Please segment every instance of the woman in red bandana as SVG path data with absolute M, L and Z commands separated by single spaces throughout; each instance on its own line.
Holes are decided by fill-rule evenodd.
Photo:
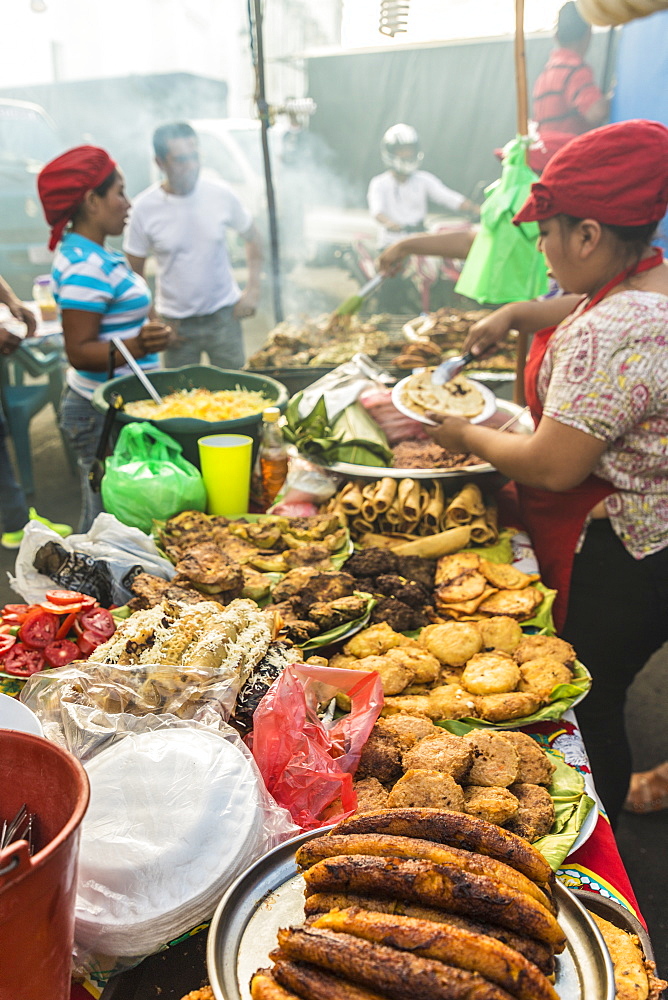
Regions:
M 593 690 L 577 710 L 599 792 L 613 821 L 622 805 L 631 768 L 623 721 L 624 692 L 636 672 L 668 638 L 668 267 L 651 241 L 668 205 L 668 129 L 656 122 L 630 121 L 597 129 L 574 139 L 554 156 L 513 222 L 539 222 L 541 248 L 553 277 L 567 294 L 557 299 L 507 304 L 473 328 L 463 347 L 481 354 L 514 328 L 534 336 L 525 372 L 525 394 L 537 428 L 531 437 L 506 434 L 451 417 L 430 433 L 442 447 L 478 454 L 515 481 L 522 520 L 530 532 L 546 584 L 559 590 L 554 615 L 559 634 L 571 642 L 594 676 Z
M 95 457 L 104 419 L 89 402 L 97 385 L 116 375 L 131 373 L 124 360 L 110 343 L 111 337 L 121 338 L 142 367 L 149 369 L 159 366 L 157 353 L 169 343 L 171 331 L 161 323 L 146 322 L 152 299 L 145 280 L 130 269 L 123 255 L 106 247 L 106 239 L 122 234 L 130 207 L 120 169 L 103 149 L 85 145 L 68 151 L 47 164 L 38 177 L 38 189 L 47 222 L 51 227 L 50 250 L 60 244 L 52 269 L 53 292 L 60 308 L 66 352 L 70 365 L 66 374 L 67 388 L 60 406 L 60 425 L 78 457 L 82 495 L 82 508 L 79 532 L 86 532 L 102 508 L 100 496 L 89 488 L 88 473 Z

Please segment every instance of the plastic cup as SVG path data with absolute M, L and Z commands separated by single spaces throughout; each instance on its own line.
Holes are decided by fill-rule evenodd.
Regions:
M 209 514 L 233 517 L 247 513 L 249 501 L 253 439 L 247 435 L 237 434 L 216 434 L 198 438 L 198 445 L 202 475 L 207 494 L 207 510 Z

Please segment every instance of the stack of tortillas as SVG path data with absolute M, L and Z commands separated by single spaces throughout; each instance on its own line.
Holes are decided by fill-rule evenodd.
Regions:
M 608 26 L 621 25 L 634 19 L 644 17 L 661 10 L 668 10 L 668 0 L 577 0 L 577 6 L 582 17 L 592 25 Z

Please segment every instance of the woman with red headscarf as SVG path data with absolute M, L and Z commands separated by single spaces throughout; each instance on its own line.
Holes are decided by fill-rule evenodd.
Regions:
M 612 819 L 622 806 L 631 768 L 623 721 L 624 695 L 632 677 L 668 638 L 668 267 L 651 241 L 668 205 L 668 129 L 654 121 L 627 121 L 585 133 L 564 146 L 549 163 L 514 222 L 539 222 L 539 249 L 545 254 L 551 274 L 567 295 L 551 300 L 507 304 L 473 327 L 462 348 L 481 354 L 514 328 L 534 336 L 525 372 L 525 394 L 537 427 L 533 436 L 506 434 L 450 417 L 430 434 L 444 448 L 478 454 L 516 482 L 522 520 L 530 532 L 545 582 L 559 591 L 554 614 L 559 633 L 573 644 L 594 678 L 591 692 L 577 710 L 599 792 Z
M 158 367 L 158 352 L 167 346 L 172 331 L 161 323 L 146 322 L 151 303 L 150 291 L 144 279 L 131 270 L 122 254 L 106 247 L 106 239 L 122 234 L 131 205 L 125 193 L 123 175 L 105 150 L 88 145 L 71 149 L 46 165 L 38 176 L 38 189 L 47 222 L 51 227 L 50 250 L 61 243 L 52 268 L 53 293 L 60 308 L 66 352 L 70 365 L 66 374 L 67 386 L 61 405 L 59 421 L 77 456 L 81 479 L 82 507 L 79 531 L 86 532 L 102 508 L 100 496 L 89 488 L 88 473 L 95 457 L 104 419 L 93 407 L 90 401 L 96 386 L 114 376 L 131 373 L 129 368 L 110 342 L 112 337 L 121 338 L 141 366 L 148 369 Z

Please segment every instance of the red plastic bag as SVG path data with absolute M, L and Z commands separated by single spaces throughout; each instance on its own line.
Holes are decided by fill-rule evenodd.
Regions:
M 339 821 L 354 811 L 357 803 L 352 781 L 364 746 L 383 706 L 382 686 L 378 673 L 325 667 L 296 663 L 287 667 L 269 689 L 254 712 L 252 751 L 268 790 L 280 806 L 289 810 L 295 823 L 306 831 Z M 327 728 L 317 716 L 317 707 L 332 700 L 338 690 L 351 698 L 351 711 Z

